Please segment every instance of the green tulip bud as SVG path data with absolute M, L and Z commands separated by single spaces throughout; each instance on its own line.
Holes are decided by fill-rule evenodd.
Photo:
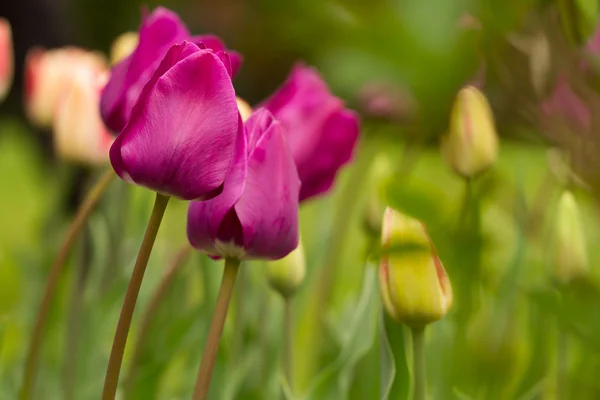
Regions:
M 413 328 L 418 328 L 442 318 L 448 311 L 452 303 L 452 289 L 448 277 L 423 224 L 419 221 L 388 207 L 384 214 L 382 228 L 382 249 L 383 255 L 380 260 L 379 279 L 381 296 L 385 309 L 392 318 Z
M 560 198 L 556 215 L 555 238 L 555 242 L 553 247 L 554 265 L 554 275 L 557 281 L 562 284 L 567 284 L 574 280 L 584 277 L 588 271 L 588 258 L 584 232 L 581 220 L 581 216 L 575 199 L 571 192 L 565 191 Z
M 305 257 L 302 242 L 300 241 L 297 248 L 290 253 L 286 257 L 268 263 L 267 274 L 268 280 L 272 288 L 281 294 L 285 298 L 291 297 L 303 282 L 306 272 Z
M 471 177 L 485 170 L 495 163 L 499 146 L 492 112 L 486 97 L 476 87 L 468 86 L 458 92 L 451 114 L 449 132 L 442 142 L 442 154 L 451 167 L 459 174 L 466 177 Z

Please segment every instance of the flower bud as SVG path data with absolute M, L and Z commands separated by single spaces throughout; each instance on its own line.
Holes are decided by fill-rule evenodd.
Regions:
M 135 50 L 137 46 L 139 41 L 139 37 L 137 32 L 125 32 L 116 38 L 113 42 L 111 46 L 110 53 L 110 59 L 111 65 L 115 65 L 127 57 Z
M 101 120 L 99 107 L 101 90 L 106 82 L 106 75 L 96 75 L 87 71 L 79 71 L 73 78 L 65 93 L 58 103 L 53 123 L 54 143 L 57 154 L 63 159 L 93 165 L 109 163 L 109 150 L 114 139 L 109 133 Z
M 382 248 L 383 254 L 380 261 L 379 281 L 382 300 L 387 312 L 392 318 L 413 328 L 418 328 L 442 318 L 447 312 L 452 303 L 452 291 L 449 279 L 423 224 L 419 221 L 388 207 L 384 213 L 382 228 Z
M 13 73 L 13 66 L 14 58 L 13 60 L 12 38 L 11 27 L 9 23 L 6 19 L 0 17 L 0 101 L 4 100 L 10 89 L 12 83 Z
M 246 122 L 250 116 L 251 116 L 253 111 L 252 108 L 246 101 L 239 97 L 236 97 L 237 107 L 243 122 Z
M 459 174 L 466 177 L 470 177 L 483 171 L 492 165 L 496 161 L 498 150 L 498 141 L 491 109 L 484 95 L 474 86 L 467 86 L 459 91 L 451 113 L 449 133 L 442 143 L 442 154 L 453 169 Z
M 562 284 L 567 284 L 576 279 L 584 277 L 588 271 L 588 259 L 585 238 L 579 210 L 575 200 L 571 192 L 565 191 L 560 198 L 556 215 L 555 242 L 553 247 L 554 251 L 554 275 L 557 281 Z
M 268 263 L 267 274 L 269 282 L 272 288 L 281 294 L 284 298 L 291 297 L 303 282 L 305 276 L 306 270 L 304 251 L 301 239 L 297 248 L 283 258 Z

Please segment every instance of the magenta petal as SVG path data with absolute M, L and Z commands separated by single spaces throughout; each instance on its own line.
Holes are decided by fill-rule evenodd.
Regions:
M 196 45 L 185 42 L 171 48 L 154 75 L 143 90 L 127 124 L 111 151 L 111 159 L 121 171 L 121 176 L 128 175 L 132 181 L 155 191 L 188 200 L 204 198 L 217 194 L 231 165 L 239 126 L 239 116 L 233 87 L 228 72 L 219 58 L 209 50 L 200 50 Z
M 219 254 L 213 245 L 216 240 L 223 221 L 229 212 L 235 212 L 233 207 L 240 197 L 244 189 L 247 170 L 247 150 L 246 137 L 243 125 L 240 120 L 233 162 L 224 183 L 223 192 L 218 196 L 212 199 L 200 202 L 192 201 L 188 209 L 187 230 L 188 238 L 193 247 L 211 254 Z
M 262 109 L 254 113 L 247 124 L 249 143 L 254 142 L 254 148 L 249 144 L 248 168 L 244 192 L 236 204 L 235 209 L 243 230 L 244 247 L 248 258 L 275 259 L 282 258 L 298 246 L 298 203 L 300 184 L 295 164 L 285 139 L 282 126 L 267 110 Z
M 197 44 L 201 43 L 207 47 L 215 52 L 219 52 L 222 51 L 227 53 L 229 57 L 231 67 L 232 77 L 236 75 L 241 65 L 243 59 L 241 55 L 236 51 L 228 50 L 225 45 L 220 38 L 214 35 L 197 35 L 199 36 L 194 36 L 189 40 Z
M 294 158 L 302 184 L 300 199 L 304 200 L 327 191 L 332 185 L 338 170 L 350 160 L 358 135 L 358 119 L 355 114 L 345 108 L 341 100 L 331 94 L 326 84 L 314 69 L 298 64 L 294 68 L 285 83 L 264 104 L 284 126 L 286 138 Z
M 189 37 L 189 32 L 183 23 L 176 14 L 160 6 L 144 19 L 139 32 L 139 44 L 132 54 L 114 67 L 109 81 L 103 91 L 101 101 L 101 113 L 106 125 L 115 132 L 120 132 L 127 122 L 130 113 L 142 89 L 160 63 L 170 46 Z
M 330 189 L 341 166 L 345 165 L 352 159 L 353 153 L 359 134 L 358 116 L 350 110 L 341 109 L 329 116 L 323 125 L 317 149 L 312 155 L 310 163 L 302 163 L 298 168 L 299 176 L 312 177 L 302 184 L 300 192 L 300 201 L 310 198 L 325 192 Z

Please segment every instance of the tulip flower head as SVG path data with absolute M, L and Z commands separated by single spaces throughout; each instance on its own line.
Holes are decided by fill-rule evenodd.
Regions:
M 227 50 L 219 38 L 211 35 L 201 36 L 192 36 L 176 14 L 164 8 L 160 7 L 145 17 L 139 30 L 139 40 L 137 46 L 130 55 L 114 66 L 110 80 L 104 90 L 101 99 L 101 113 L 106 125 L 115 132 L 120 132 L 124 127 L 145 85 L 151 78 L 170 48 L 174 45 L 186 41 L 194 43 L 198 46 L 212 50 L 216 53 L 226 53 L 233 75 L 237 71 L 241 63 L 241 58 L 238 53 Z
M 107 164 L 109 160 L 109 151 L 114 139 L 102 122 L 99 111 L 100 93 L 108 78 L 106 75 L 99 75 L 93 74 L 88 71 L 78 71 L 59 102 L 53 123 L 54 143 L 57 154 L 62 158 L 80 163 L 95 165 Z
M 384 214 L 382 228 L 382 249 L 384 253 L 380 262 L 379 278 L 381 295 L 385 309 L 392 318 L 413 328 L 420 328 L 445 316 L 452 303 L 452 290 L 448 277 L 423 224 L 419 221 L 388 207 Z M 395 251 L 394 248 L 410 247 L 409 249 Z
M 110 60 L 112 66 L 120 62 L 131 54 L 136 48 L 139 42 L 139 37 L 137 32 L 125 32 L 116 38 L 113 42 L 111 46 L 110 55 Z
M 5 18 L 0 18 L 0 102 L 7 96 L 11 86 L 13 77 L 13 65 L 14 61 L 13 54 L 12 33 L 10 24 Z
M 64 91 L 70 84 L 75 77 L 84 74 L 99 76 L 106 73 L 108 67 L 103 56 L 96 53 L 77 48 L 68 47 L 54 50 L 33 49 L 28 54 L 25 62 L 26 66 L 25 81 L 25 105 L 27 114 L 31 122 L 42 128 L 51 128 L 58 103 Z
M 211 198 L 220 193 L 227 173 L 232 163 L 236 138 L 242 135 L 243 128 L 239 116 L 234 89 L 231 80 L 231 69 L 227 55 L 185 41 L 181 44 L 172 46 L 155 72 L 140 94 L 139 99 L 132 111 L 128 124 L 118 136 L 110 150 L 110 160 L 117 174 L 123 179 L 163 194 L 187 200 Z
M 302 201 L 326 192 L 331 188 L 339 170 L 351 160 L 358 139 L 359 127 L 358 115 L 345 107 L 342 101 L 331 94 L 326 84 L 314 69 L 299 64 L 295 66 L 287 80 L 263 105 L 281 122 L 285 130 L 286 136 L 295 161 L 302 184 L 300 192 L 300 200 Z
M 442 154 L 453 169 L 459 174 L 466 177 L 470 177 L 482 172 L 495 163 L 498 151 L 498 141 L 492 112 L 488 102 L 484 95 L 475 86 L 467 86 L 459 91 L 454 104 L 451 115 L 449 132 L 442 142 Z
M 216 257 L 243 259 L 259 259 L 274 260 L 284 257 L 298 246 L 298 199 L 300 183 L 292 156 L 286 142 L 283 127 L 267 110 L 258 109 L 244 125 L 244 134 L 236 145 L 236 157 L 226 179 L 222 194 L 208 201 L 191 203 L 188 212 L 187 234 L 191 244 L 197 249 Z
M 306 264 L 303 246 L 301 241 L 299 241 L 298 247 L 286 256 L 278 260 L 268 262 L 267 277 L 272 288 L 281 294 L 285 298 L 292 296 L 300 286 L 304 280 L 306 272 Z
M 557 281 L 562 284 L 567 284 L 575 280 L 586 276 L 588 272 L 589 266 L 586 242 L 579 209 L 572 193 L 566 190 L 560 198 L 556 215 L 557 219 L 555 229 L 554 261 L 554 275 Z

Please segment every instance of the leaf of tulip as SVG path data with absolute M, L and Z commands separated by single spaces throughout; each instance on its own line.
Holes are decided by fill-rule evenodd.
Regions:
M 356 365 L 368 352 L 373 345 L 376 337 L 377 317 L 377 311 L 379 307 L 379 297 L 375 266 L 368 264 L 365 269 L 364 282 L 355 310 L 353 321 L 345 330 L 347 334 L 343 340 L 340 352 L 336 360 L 327 366 L 317 377 L 305 396 L 308 399 L 344 399 L 348 398 L 354 372 Z

